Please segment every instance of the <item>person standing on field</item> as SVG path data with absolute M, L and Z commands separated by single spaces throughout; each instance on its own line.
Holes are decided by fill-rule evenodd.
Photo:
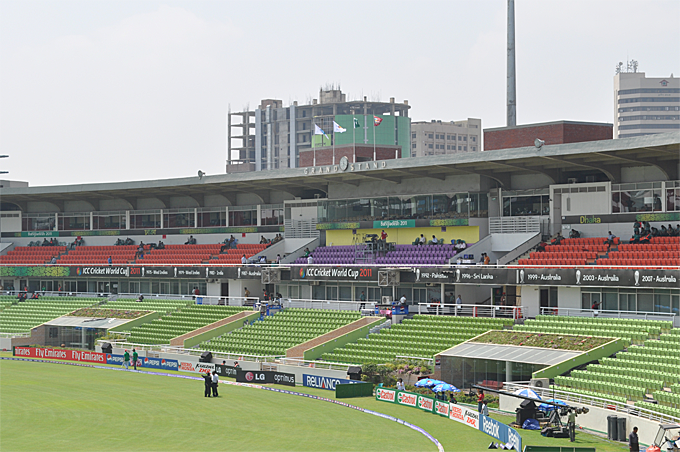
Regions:
M 212 386 L 211 384 L 212 389 L 212 393 L 213 397 L 218 397 L 218 387 L 219 379 L 218 375 L 216 371 L 213 371 L 212 376 Z
M 133 348 L 133 352 L 132 357 L 134 370 L 137 370 L 138 352 L 137 354 L 136 349 Z
M 130 359 L 130 355 L 128 351 L 129 350 L 125 350 L 123 357 L 123 366 L 124 366 L 127 371 L 128 369 Z
M 204 397 L 211 397 L 212 378 L 211 374 L 208 372 L 204 374 L 203 375 L 205 387 L 204 393 Z

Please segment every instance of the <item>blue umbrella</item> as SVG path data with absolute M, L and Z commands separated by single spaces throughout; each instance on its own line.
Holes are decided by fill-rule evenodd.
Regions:
M 454 386 L 450 384 L 446 383 L 440 383 L 432 388 L 432 392 L 439 393 L 447 391 L 456 392 L 460 392 L 460 390 Z
M 526 388 L 515 391 L 514 394 L 517 395 L 527 397 L 538 400 L 542 400 L 540 396 L 534 391 L 530 389 Z
M 550 405 L 545 403 L 541 403 L 538 408 L 539 410 L 547 413 L 548 412 L 556 409 L 555 405 Z M 557 399 L 548 399 L 544 402 L 549 402 L 556 403 L 561 406 L 568 406 L 565 402 Z
M 422 379 L 417 382 L 416 382 L 414 386 L 419 387 L 423 387 L 430 388 L 436 386 L 436 385 L 442 383 L 446 383 L 441 381 L 428 378 L 424 378 L 426 379 Z

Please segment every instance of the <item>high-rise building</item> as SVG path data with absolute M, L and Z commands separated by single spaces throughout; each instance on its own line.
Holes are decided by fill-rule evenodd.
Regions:
M 416 157 L 482 151 L 481 134 L 482 136 L 481 119 L 468 118 L 468 120 L 444 122 L 440 120 L 436 120 L 411 123 L 411 156 Z
M 614 138 L 623 138 L 674 131 L 680 129 L 680 78 L 671 76 L 663 78 L 647 78 L 643 72 L 619 72 L 614 77 L 614 95 L 615 103 Z
M 392 97 L 389 102 L 374 102 L 367 99 L 348 101 L 340 89 L 321 89 L 318 100 L 314 98 L 309 105 L 298 105 L 297 101 L 284 108 L 282 100 L 270 99 L 263 100 L 255 111 L 229 112 L 227 128 L 227 173 L 267 170 L 333 164 L 337 164 L 343 156 L 351 163 L 364 161 L 406 157 L 410 156 L 410 121 L 408 100 L 398 104 Z M 341 127 L 334 133 L 334 122 Z M 374 116 L 378 118 L 379 125 L 375 126 Z

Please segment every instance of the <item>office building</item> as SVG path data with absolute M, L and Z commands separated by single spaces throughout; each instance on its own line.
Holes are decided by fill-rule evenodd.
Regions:
M 680 79 L 674 76 L 658 78 L 647 78 L 643 72 L 619 72 L 614 77 L 614 97 L 615 103 L 614 138 L 623 138 L 660 133 L 665 133 L 680 130 Z
M 439 120 L 412 122 L 411 127 L 411 157 L 417 157 L 435 155 L 452 154 L 462 152 L 476 152 L 482 150 L 481 137 L 481 119 L 468 118 L 468 120 L 444 122 Z

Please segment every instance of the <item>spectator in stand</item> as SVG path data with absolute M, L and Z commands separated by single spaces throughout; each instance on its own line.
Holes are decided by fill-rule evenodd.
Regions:
M 54 265 L 55 264 L 57 263 L 57 260 L 55 256 L 54 255 L 51 259 L 50 264 Z
M 644 235 L 640 237 L 639 242 L 641 244 L 647 244 L 651 243 L 652 235 L 653 237 L 652 233 L 645 233 Z
M 308 265 L 312 265 L 313 263 L 313 256 L 310 254 L 307 258 L 307 263 Z
M 231 235 L 229 239 L 230 248 L 236 248 L 236 243 L 237 241 L 233 235 Z
M 659 236 L 667 237 L 669 235 L 667 230 L 665 226 L 663 225 L 661 225 L 661 229 L 659 233 Z
M 78 246 L 82 246 L 84 242 L 82 237 L 81 236 L 77 236 L 76 241 L 76 245 Z
M 135 301 L 139 302 L 143 302 L 144 298 L 143 294 L 140 293 L 140 294 L 137 300 Z
M 667 228 L 669 237 L 670 236 L 674 236 L 675 232 L 671 224 L 668 224 L 668 228 Z
M 276 260 L 276 264 L 279 265 L 280 265 L 281 261 L 281 255 L 279 254 L 277 254 Z
M 432 239 L 430 242 L 431 245 L 437 245 L 439 242 L 435 235 L 434 236 L 433 234 Z
M 382 230 L 380 237 L 383 242 L 386 242 L 388 235 L 385 231 L 386 230 Z
M 458 239 L 454 247 L 456 250 L 461 251 L 466 249 L 467 247 L 467 245 L 465 241 L 461 239 Z
M 560 235 L 562 234 L 558 232 L 556 237 L 551 240 L 551 244 L 554 245 L 559 245 L 563 239 L 564 238 Z
M 610 231 L 608 231 L 608 236 L 606 241 L 604 242 L 609 246 L 607 247 L 611 247 L 614 243 L 614 239 L 617 237 Z
M 269 296 L 265 288 L 264 290 L 263 288 L 262 301 L 269 301 Z
M 680 224 L 676 224 L 676 226 L 674 236 L 680 236 Z
M 263 264 L 267 264 L 267 260 L 266 256 L 263 255 L 259 257 L 259 259 L 258 263 Z
M 309 248 L 305 248 L 304 252 L 304 256 L 305 258 L 309 256 L 310 256 L 310 252 Z
M 225 238 L 224 242 L 223 240 L 223 243 L 220 248 L 220 253 L 224 252 L 226 250 L 230 249 L 230 242 L 228 238 Z
M 484 254 L 484 265 L 490 265 L 490 260 L 489 256 L 485 253 Z
M 599 308 L 601 303 L 598 301 L 593 301 L 591 308 L 593 311 L 597 311 Z
M 261 236 L 261 239 L 259 243 L 262 244 L 266 244 L 267 242 L 266 238 L 263 236 Z
M 545 248 L 547 245 L 547 243 L 543 241 L 541 241 L 538 246 L 537 249 L 538 252 L 545 252 Z
M 427 242 L 423 234 L 421 234 L 419 238 L 419 245 L 425 245 Z
M 107 260 L 107 262 L 110 268 L 112 265 L 112 258 L 110 255 Z
M 630 243 L 636 244 L 640 242 L 640 238 L 641 238 L 638 228 L 637 232 L 634 232 L 634 234 L 631 238 Z
M 247 264 L 247 259 L 245 254 L 243 254 L 241 259 L 241 263 L 244 265 Z
M 165 247 L 164 242 L 163 242 L 159 240 L 159 242 L 157 246 L 158 251 L 159 250 L 161 250 L 165 249 Z
M 479 389 L 478 392 L 477 403 L 478 401 L 478 412 L 482 414 L 482 410 L 484 401 L 484 391 L 481 389 Z
M 646 220 L 643 224 L 644 228 L 643 228 L 645 233 L 647 233 L 651 232 L 651 224 L 647 221 Z
M 571 229 L 569 236 L 569 238 L 580 238 L 580 232 L 574 229 Z
M 185 245 L 192 245 L 197 243 L 196 239 L 191 235 L 190 236 L 186 242 L 185 241 Z
M 42 243 L 42 246 L 50 246 L 50 243 L 45 237 Z

